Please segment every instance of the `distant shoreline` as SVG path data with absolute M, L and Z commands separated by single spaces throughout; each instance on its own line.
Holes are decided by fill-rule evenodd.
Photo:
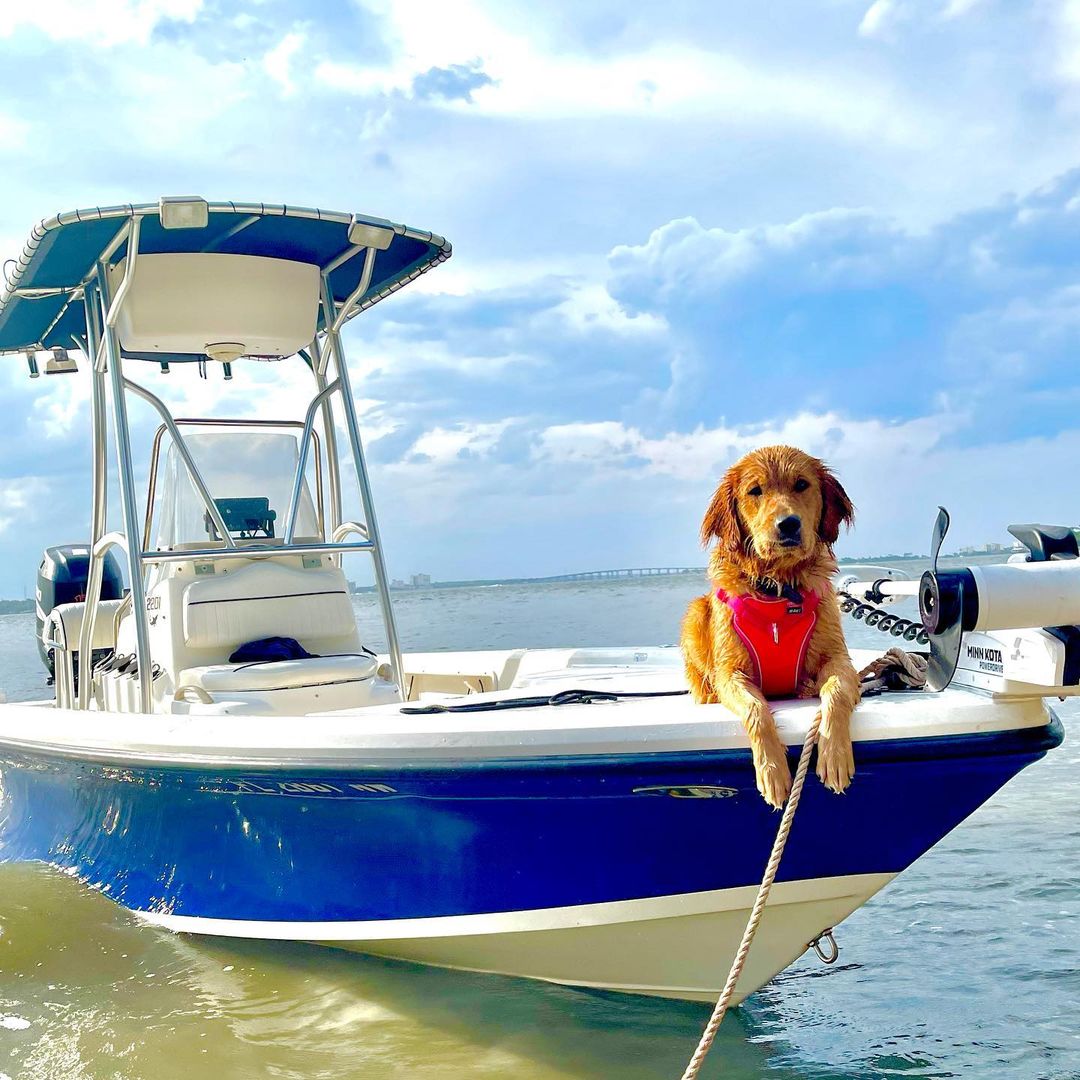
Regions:
M 572 584 L 584 584 L 596 582 L 652 580 L 670 577 L 692 577 L 706 574 L 706 566 L 696 568 L 683 568 L 676 570 L 663 570 L 657 567 L 655 572 L 594 571 L 579 574 L 491 579 L 473 579 L 446 581 L 433 581 L 417 586 L 405 585 L 391 586 L 391 593 L 413 593 L 435 590 L 498 586 Z M 861 557 L 846 557 L 838 560 L 838 566 L 889 564 L 893 563 L 929 560 L 929 555 L 906 553 Z M 34 612 L 35 603 L 33 599 L 0 600 L 0 615 Z M 986 553 L 944 555 L 949 559 L 979 560 L 988 558 Z M 355 595 L 375 593 L 375 585 L 356 586 L 350 583 L 351 592 Z
M 705 576 L 708 568 L 703 567 L 685 568 L 676 572 L 638 573 L 622 573 L 610 572 L 610 576 L 601 576 L 606 572 L 587 572 L 580 575 L 558 575 L 535 577 L 522 577 L 495 579 L 476 579 L 445 581 L 431 581 L 419 586 L 403 585 L 391 586 L 391 593 L 416 593 L 434 590 L 498 586 L 532 585 L 583 584 L 598 582 L 654 580 L 665 578 Z M 929 555 L 913 554 L 887 555 L 858 558 L 849 557 L 838 560 L 839 566 L 852 565 L 885 564 L 910 561 L 929 560 Z M 352 592 L 358 595 L 376 592 L 375 585 L 352 587 Z

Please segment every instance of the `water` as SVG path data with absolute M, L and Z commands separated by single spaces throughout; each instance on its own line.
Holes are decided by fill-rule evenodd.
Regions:
M 594 1080 L 678 1077 L 708 1015 L 707 1007 L 564 989 L 498 977 L 457 974 L 300 945 L 212 942 L 147 929 L 82 884 L 43 866 L 0 866 L 0 1075 L 16 1080 L 133 1080 L 287 1078 Z M 1076 791 L 1080 754 L 1070 742 L 1016 779 L 954 833 L 839 929 L 840 961 L 831 968 L 807 956 L 726 1018 L 703 1075 L 729 1080 L 968 1076 L 998 1080 L 1062 1080 L 1080 1077 L 1080 819 Z M 510 586 L 401 594 L 396 604 L 406 649 L 666 643 L 676 641 L 682 607 L 705 581 L 673 578 L 528 587 Z M 31 616 L 0 616 L 0 685 L 13 700 L 42 694 Z M 896 640 L 846 620 L 851 644 L 884 649 Z M 375 600 L 363 596 L 357 606 L 368 640 L 377 644 Z M 1070 702 L 1059 710 L 1075 727 L 1078 711 Z

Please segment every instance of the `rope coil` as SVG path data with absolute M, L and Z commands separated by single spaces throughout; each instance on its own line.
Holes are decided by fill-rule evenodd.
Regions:
M 906 652 L 898 647 L 893 647 L 881 657 L 873 661 L 858 672 L 860 683 L 860 697 L 865 697 L 886 692 L 902 692 L 912 690 L 921 690 L 925 688 L 929 661 L 926 654 Z

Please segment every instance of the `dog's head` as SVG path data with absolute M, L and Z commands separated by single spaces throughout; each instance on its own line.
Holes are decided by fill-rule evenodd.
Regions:
M 840 525 L 853 523 L 854 509 L 841 484 L 823 462 L 791 446 L 775 446 L 754 450 L 729 468 L 712 498 L 702 525 L 702 542 L 707 546 L 715 537 L 724 557 L 740 564 L 752 564 L 781 574 L 813 559 L 820 544 L 829 547 L 838 539 Z

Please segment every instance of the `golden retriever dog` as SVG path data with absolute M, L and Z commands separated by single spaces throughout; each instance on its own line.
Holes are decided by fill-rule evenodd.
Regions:
M 840 612 L 831 580 L 837 568 L 832 549 L 841 524 L 851 525 L 855 512 L 843 487 L 823 462 L 793 447 L 771 446 L 751 452 L 727 470 L 706 511 L 700 533 L 704 546 L 716 541 L 708 566 L 713 592 L 692 602 L 682 624 L 681 642 L 692 695 L 699 703 L 720 703 L 743 720 L 750 739 L 758 789 L 768 804 L 779 809 L 790 791 L 791 777 L 785 745 L 780 739 L 767 697 L 820 696 L 820 724 L 816 772 L 827 788 L 838 793 L 846 790 L 855 771 L 848 720 L 859 699 L 859 682 L 844 641 Z

